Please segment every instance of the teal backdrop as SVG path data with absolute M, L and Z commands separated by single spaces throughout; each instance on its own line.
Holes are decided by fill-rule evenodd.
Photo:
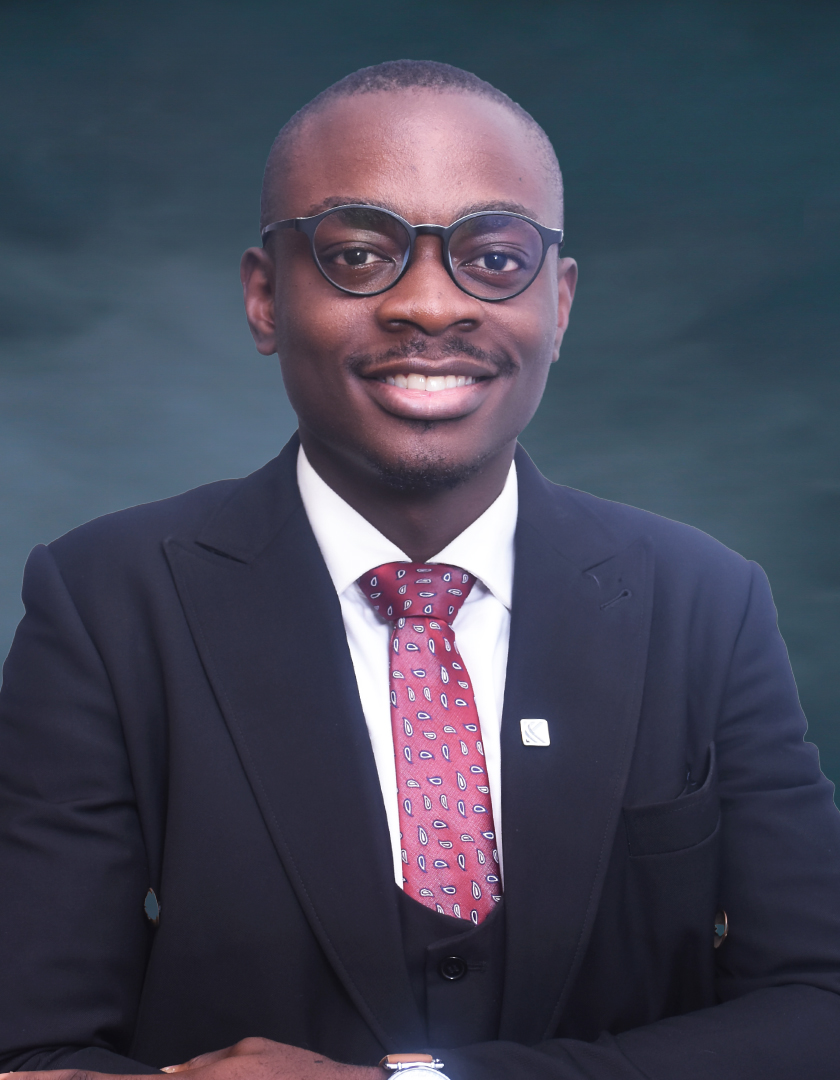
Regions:
M 4 655 L 20 613 L 20 574 L 28 549 L 98 514 L 254 469 L 276 453 L 295 426 L 274 359 L 255 353 L 242 315 L 238 279 L 239 252 L 256 240 L 259 180 L 270 141 L 289 115 L 325 85 L 358 67 L 394 57 L 433 58 L 469 68 L 502 88 L 534 114 L 553 138 L 567 179 L 567 252 L 580 260 L 581 280 L 571 328 L 541 410 L 522 439 L 550 478 L 689 522 L 764 565 L 770 576 L 804 705 L 828 775 L 840 780 L 840 464 L 840 313 L 840 116 L 840 3 L 618 0 L 267 3 L 256 0 L 142 3 L 5 0 L 0 6 L 0 240 L 0 650 Z

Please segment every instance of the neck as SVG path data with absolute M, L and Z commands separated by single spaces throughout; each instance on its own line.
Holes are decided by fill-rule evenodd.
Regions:
M 498 498 L 506 482 L 516 444 L 515 440 L 454 488 L 398 489 L 383 481 L 369 469 L 339 458 L 327 447 L 301 428 L 300 439 L 310 464 L 331 488 L 380 532 L 406 553 L 411 561 L 422 563 L 438 553 L 478 518 Z

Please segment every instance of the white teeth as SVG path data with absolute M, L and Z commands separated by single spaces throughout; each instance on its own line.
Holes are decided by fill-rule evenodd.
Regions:
M 473 385 L 477 382 L 477 378 L 470 376 L 457 376 L 453 375 L 441 376 L 425 376 L 421 374 L 413 373 L 406 375 L 385 376 L 383 380 L 386 384 L 405 389 L 422 390 L 429 392 L 436 392 L 441 390 Z

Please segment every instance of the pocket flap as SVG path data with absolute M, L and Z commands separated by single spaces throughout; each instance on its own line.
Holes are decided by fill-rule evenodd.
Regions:
M 699 844 L 715 831 L 721 813 L 716 782 L 715 744 L 711 743 L 709 750 L 709 763 L 706 777 L 701 787 L 692 793 L 667 802 L 624 809 L 623 813 L 630 854 L 634 856 L 671 853 Z

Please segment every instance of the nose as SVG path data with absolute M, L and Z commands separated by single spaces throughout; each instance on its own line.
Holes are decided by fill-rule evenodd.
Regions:
M 484 319 L 484 307 L 482 302 L 468 295 L 454 283 L 443 262 L 442 238 L 433 236 L 419 236 L 416 241 L 411 262 L 406 272 L 396 285 L 381 295 L 376 317 L 386 329 L 397 330 L 411 326 L 430 336 L 438 336 L 452 329 L 468 332 L 477 328 Z

